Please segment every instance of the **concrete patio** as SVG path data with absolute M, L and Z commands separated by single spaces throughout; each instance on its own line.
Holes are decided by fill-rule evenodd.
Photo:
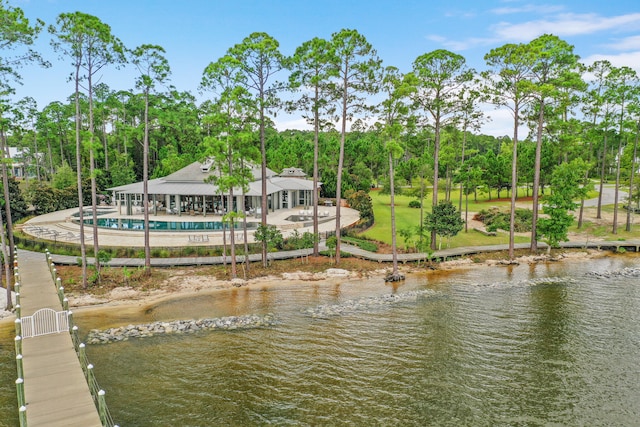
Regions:
M 78 208 L 74 208 L 42 215 L 34 218 L 16 227 L 27 234 L 40 239 L 64 243 L 79 244 L 79 235 L 80 227 L 77 216 Z M 174 231 L 150 231 L 150 246 L 156 248 L 194 246 L 214 246 L 223 244 L 223 234 L 221 230 L 208 230 Z M 296 229 L 300 234 L 313 231 L 311 211 L 298 208 L 284 209 L 268 213 L 267 223 L 278 227 L 285 238 L 292 234 Z M 144 231 L 139 229 L 98 228 L 98 239 L 100 246 L 144 247 Z M 170 221 L 182 223 L 221 221 L 221 215 L 170 215 L 163 211 L 156 214 L 150 212 L 149 221 Z M 319 233 L 335 231 L 336 206 L 320 206 L 319 210 Z M 360 212 L 341 206 L 341 226 L 345 227 L 358 221 Z M 125 220 L 130 219 L 143 220 L 143 214 L 129 215 L 121 215 L 116 208 L 112 207 L 111 212 L 100 215 L 99 218 L 117 219 Z M 92 245 L 93 233 L 91 225 L 85 225 L 85 242 Z M 236 243 L 243 243 L 244 233 L 239 228 L 236 232 Z M 306 220 L 295 222 L 286 220 L 292 216 L 303 216 Z M 260 217 L 251 216 L 246 219 L 250 222 L 260 222 Z M 254 230 L 248 230 L 249 243 L 254 242 L 253 235 Z M 92 218 L 92 214 L 85 214 L 85 220 Z M 108 210 L 110 206 L 103 206 L 99 209 Z M 227 243 L 230 234 L 227 230 Z

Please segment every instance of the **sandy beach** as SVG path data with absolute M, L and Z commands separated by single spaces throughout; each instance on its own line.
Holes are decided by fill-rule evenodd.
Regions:
M 300 270 L 256 278 L 245 281 L 241 279 L 229 280 L 222 280 L 215 277 L 198 274 L 195 268 L 171 269 L 171 275 L 151 290 L 138 290 L 128 286 L 117 287 L 104 294 L 66 292 L 66 295 L 74 312 L 109 310 L 114 309 L 136 312 L 168 299 L 186 297 L 196 295 L 207 295 L 235 287 L 261 288 L 297 284 L 303 286 L 320 281 L 329 284 L 347 281 L 372 280 L 383 281 L 385 276 L 390 272 L 390 265 L 380 269 L 380 264 L 371 262 L 369 270 L 356 271 L 337 268 L 329 268 L 321 272 L 311 272 Z M 439 263 L 436 270 L 425 270 L 424 266 L 408 264 L 400 266 L 401 273 L 408 277 L 412 275 L 437 274 L 443 271 L 473 268 L 491 268 L 503 264 L 502 260 L 489 258 L 479 263 L 467 257 Z M 593 250 L 573 250 L 559 252 L 550 257 L 545 255 L 529 255 L 518 257 L 515 261 L 520 264 L 528 264 L 542 262 L 568 262 L 606 256 L 610 252 Z M 13 313 L 4 312 L 2 317 L 13 316 Z M 1 295 L 0 303 L 4 304 L 6 295 Z M 296 265 L 292 262 L 292 270 Z

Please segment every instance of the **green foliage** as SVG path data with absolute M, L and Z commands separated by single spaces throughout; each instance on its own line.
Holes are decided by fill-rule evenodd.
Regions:
M 500 230 L 509 230 L 510 226 L 510 212 L 501 210 L 497 208 L 491 208 L 486 210 L 482 210 L 475 215 L 474 219 L 484 223 L 487 231 L 494 232 Z M 531 223 L 533 212 L 529 209 L 525 209 L 517 208 L 515 211 L 515 225 L 514 223 L 515 232 L 531 232 Z
M 537 230 L 539 236 L 545 237 L 546 243 L 551 247 L 558 247 L 559 241 L 568 241 L 568 230 L 574 220 L 573 216 L 566 211 L 568 210 L 561 208 L 553 208 L 548 206 L 544 206 L 543 211 L 549 217 L 539 218 Z
M 55 211 L 58 206 L 58 199 L 53 188 L 44 182 L 36 181 L 32 181 L 26 191 L 26 200 L 33 206 L 35 215 L 40 215 Z
M 438 205 L 433 207 L 433 212 L 429 213 L 425 216 L 424 227 L 426 230 L 433 231 L 440 237 L 446 237 L 449 239 L 459 233 L 464 228 L 464 222 L 461 218 L 459 213 L 454 205 L 449 201 L 443 200 Z M 441 240 L 439 245 L 441 248 Z
M 103 266 L 107 264 L 111 261 L 112 257 L 112 255 L 110 251 L 104 250 L 99 250 L 98 253 L 98 260 L 99 264 Z
M 76 184 L 77 180 L 76 172 L 65 162 L 62 166 L 58 168 L 56 172 L 53 176 L 52 183 L 52 187 L 58 189 L 62 189 L 77 185 Z
M 378 245 L 374 242 L 367 240 L 357 238 L 349 237 L 343 237 L 342 242 L 354 245 L 358 247 L 363 250 L 371 252 L 378 252 Z
M 577 205 L 574 200 L 587 194 L 588 190 L 588 186 L 582 185 L 587 168 L 587 164 L 581 159 L 576 159 L 569 163 L 564 163 L 556 167 L 553 172 L 551 179 L 551 183 L 553 187 L 552 193 L 544 198 L 543 212 L 548 216 L 539 220 L 537 232 L 541 237 L 544 237 L 549 247 L 557 247 L 559 242 L 568 240 L 568 230 L 574 220 L 574 216 L 567 212 L 575 209 Z
M 254 238 L 257 242 L 266 243 L 269 250 L 282 249 L 284 244 L 284 240 L 281 231 L 274 225 L 265 225 L 260 224 L 254 234 Z
M 319 240 L 318 236 L 310 232 L 305 232 L 301 235 L 297 229 L 292 233 L 292 235 L 288 237 L 284 243 L 284 250 L 290 250 L 312 248 L 315 242 Z
M 383 183 L 381 190 L 380 189 L 381 194 L 391 194 L 390 181 L 390 177 L 385 177 L 383 180 L 382 185 Z M 403 189 L 398 179 L 394 179 L 394 193 L 395 195 L 399 195 L 403 194 Z
M 361 190 L 357 191 L 350 190 L 345 193 L 345 197 L 349 206 L 354 209 L 360 212 L 360 221 L 367 223 L 372 223 L 374 219 L 373 214 L 373 207 L 371 198 L 367 192 Z
M 420 201 L 418 200 L 411 200 L 408 205 L 409 208 L 417 208 L 419 209 L 422 205 Z
M 10 203 L 12 220 L 16 222 L 28 215 L 27 208 L 27 204 L 20 189 L 18 181 L 13 177 L 8 177 L 8 182 Z M 4 188 L 0 179 L 0 189 L 1 213 L 4 223 L 6 224 L 5 204 L 4 197 Z

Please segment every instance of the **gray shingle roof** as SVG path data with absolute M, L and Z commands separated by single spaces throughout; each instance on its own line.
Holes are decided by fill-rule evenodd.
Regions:
M 223 195 L 215 184 L 203 182 L 205 179 L 215 173 L 215 171 L 202 172 L 202 163 L 195 162 L 165 177 L 148 180 L 148 194 L 191 195 Z M 267 169 L 267 194 L 272 194 L 284 190 L 313 190 L 313 182 L 305 179 L 276 176 L 274 171 Z M 258 165 L 252 168 L 254 181 L 249 184 L 249 190 L 244 194 L 250 196 L 261 196 L 262 192 L 261 185 L 261 169 Z M 143 194 L 143 182 L 134 183 L 110 188 L 108 190 L 126 194 Z M 239 188 L 235 188 L 234 195 L 241 195 L 243 191 Z

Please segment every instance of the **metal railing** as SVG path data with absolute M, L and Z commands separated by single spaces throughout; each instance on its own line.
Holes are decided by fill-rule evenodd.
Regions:
M 25 316 L 21 318 L 22 339 L 50 334 L 58 333 L 69 330 L 68 315 L 68 311 L 56 311 L 50 308 L 44 308 L 37 311 L 32 316 Z
M 62 331 L 69 330 L 73 344 L 86 378 L 92 398 L 97 409 L 103 427 L 118 427 L 114 422 L 107 406 L 105 396 L 105 391 L 100 388 L 93 373 L 93 366 L 86 357 L 85 346 L 79 339 L 77 326 L 73 325 L 73 319 L 72 312 L 68 310 L 68 301 L 64 294 L 64 290 L 48 250 L 45 253 L 47 261 L 60 301 L 64 310 L 60 313 L 48 308 L 39 310 L 32 316 L 21 317 L 20 294 L 21 284 L 18 263 L 18 252 L 16 246 L 14 265 L 14 286 L 16 303 L 15 308 L 16 317 L 15 324 L 16 333 L 15 342 L 16 363 L 17 369 L 16 391 L 17 395 L 20 427 L 27 427 L 27 404 L 25 398 L 23 357 L 22 352 L 22 342 L 25 337 L 42 335 L 46 333 L 54 333 L 53 330 Z
M 89 361 L 86 355 L 85 348 L 85 344 L 81 342 L 78 332 L 78 327 L 73 323 L 73 312 L 68 310 L 68 299 L 65 297 L 61 279 L 58 275 L 55 265 L 52 261 L 50 252 L 46 249 L 45 253 L 47 261 L 60 302 L 63 308 L 68 314 L 68 322 L 69 330 L 74 347 L 84 373 L 92 397 L 98 411 L 101 422 L 104 427 L 118 427 L 114 422 L 107 405 L 105 397 L 106 393 L 99 385 L 95 377 L 93 370 L 94 366 Z

